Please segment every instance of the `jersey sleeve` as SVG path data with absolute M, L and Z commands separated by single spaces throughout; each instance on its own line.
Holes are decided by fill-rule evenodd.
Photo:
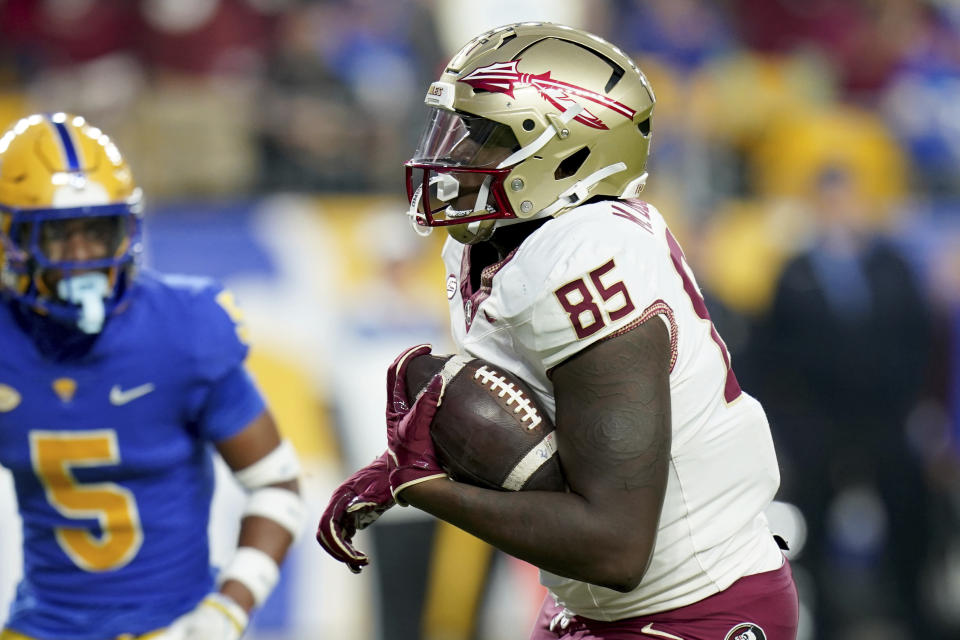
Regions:
M 266 405 L 252 378 L 243 366 L 237 366 L 213 383 L 203 406 L 199 422 L 201 432 L 206 439 L 216 442 L 235 435 L 265 410 Z
M 663 297 L 663 268 L 669 255 L 655 223 L 662 220 L 658 215 L 652 220 L 643 216 L 640 209 L 628 209 L 624 204 L 604 202 L 590 207 L 567 220 L 558 219 L 562 224 L 542 242 L 535 243 L 528 254 L 519 256 L 531 281 L 506 285 L 537 293 L 529 298 L 529 308 L 516 311 L 523 316 L 517 335 L 525 351 L 535 353 L 546 372 L 595 342 L 618 335 L 654 317 L 660 317 L 667 326 L 673 345 L 676 339 L 676 326 L 671 309 Z M 522 297 L 517 291 L 514 300 Z
M 264 399 L 244 365 L 249 350 L 246 327 L 243 323 L 242 314 L 231 293 L 213 282 L 196 291 L 192 306 L 194 320 L 192 361 L 195 368 L 196 384 L 194 419 L 200 438 L 215 442 L 236 435 L 265 409 Z

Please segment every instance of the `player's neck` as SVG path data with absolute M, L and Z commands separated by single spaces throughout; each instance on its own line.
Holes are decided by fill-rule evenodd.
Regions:
M 77 329 L 41 315 L 17 303 L 11 303 L 11 309 L 17 323 L 24 332 L 33 342 L 42 356 L 55 362 L 71 361 L 79 359 L 89 353 L 100 334 L 89 335 L 82 332 Z
M 498 260 L 503 260 L 537 229 L 552 218 L 543 218 L 498 228 L 488 242 L 496 251 L 498 256 Z
M 471 285 L 475 292 L 481 288 L 481 276 L 484 268 L 488 266 L 504 260 L 528 237 L 543 224 L 552 218 L 545 218 L 498 228 L 489 240 L 472 245 L 470 252 L 470 263 Z

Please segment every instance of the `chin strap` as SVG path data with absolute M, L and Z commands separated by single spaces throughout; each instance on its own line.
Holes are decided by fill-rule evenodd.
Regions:
M 105 274 L 98 272 L 90 272 L 60 280 L 57 285 L 57 291 L 60 298 L 65 301 L 80 306 L 79 315 L 76 322 L 79 329 L 88 334 L 96 334 L 102 330 L 105 320 L 106 313 L 104 299 L 110 295 L 109 279 Z
M 562 209 L 580 203 L 589 197 L 589 191 L 594 185 L 610 176 L 627 169 L 626 164 L 622 162 L 617 162 L 600 169 L 580 180 L 560 194 L 556 200 L 538 213 L 537 217 L 544 217 L 555 214 Z

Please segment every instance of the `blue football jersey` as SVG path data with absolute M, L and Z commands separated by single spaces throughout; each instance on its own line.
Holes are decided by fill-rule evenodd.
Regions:
M 122 307 L 112 316 L 92 348 L 82 358 L 59 363 L 43 357 L 15 320 L 10 306 L 0 303 L 0 464 L 11 470 L 23 524 L 24 576 L 7 625 L 30 636 L 66 640 L 92 640 L 157 629 L 196 604 L 214 586 L 208 551 L 207 529 L 214 482 L 210 444 L 236 434 L 265 409 L 263 399 L 242 367 L 247 351 L 231 295 L 207 279 L 165 276 L 142 271 Z

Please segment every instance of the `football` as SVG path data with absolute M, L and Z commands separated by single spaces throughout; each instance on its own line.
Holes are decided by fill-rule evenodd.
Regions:
M 406 369 L 405 387 L 411 403 L 434 375 L 441 373 L 447 380 L 443 397 L 431 425 L 431 436 L 441 465 L 454 480 L 492 489 L 565 491 L 566 486 L 558 456 L 554 427 L 545 411 L 541 408 L 527 385 L 510 373 L 483 360 L 460 356 L 427 354 L 411 360 Z

